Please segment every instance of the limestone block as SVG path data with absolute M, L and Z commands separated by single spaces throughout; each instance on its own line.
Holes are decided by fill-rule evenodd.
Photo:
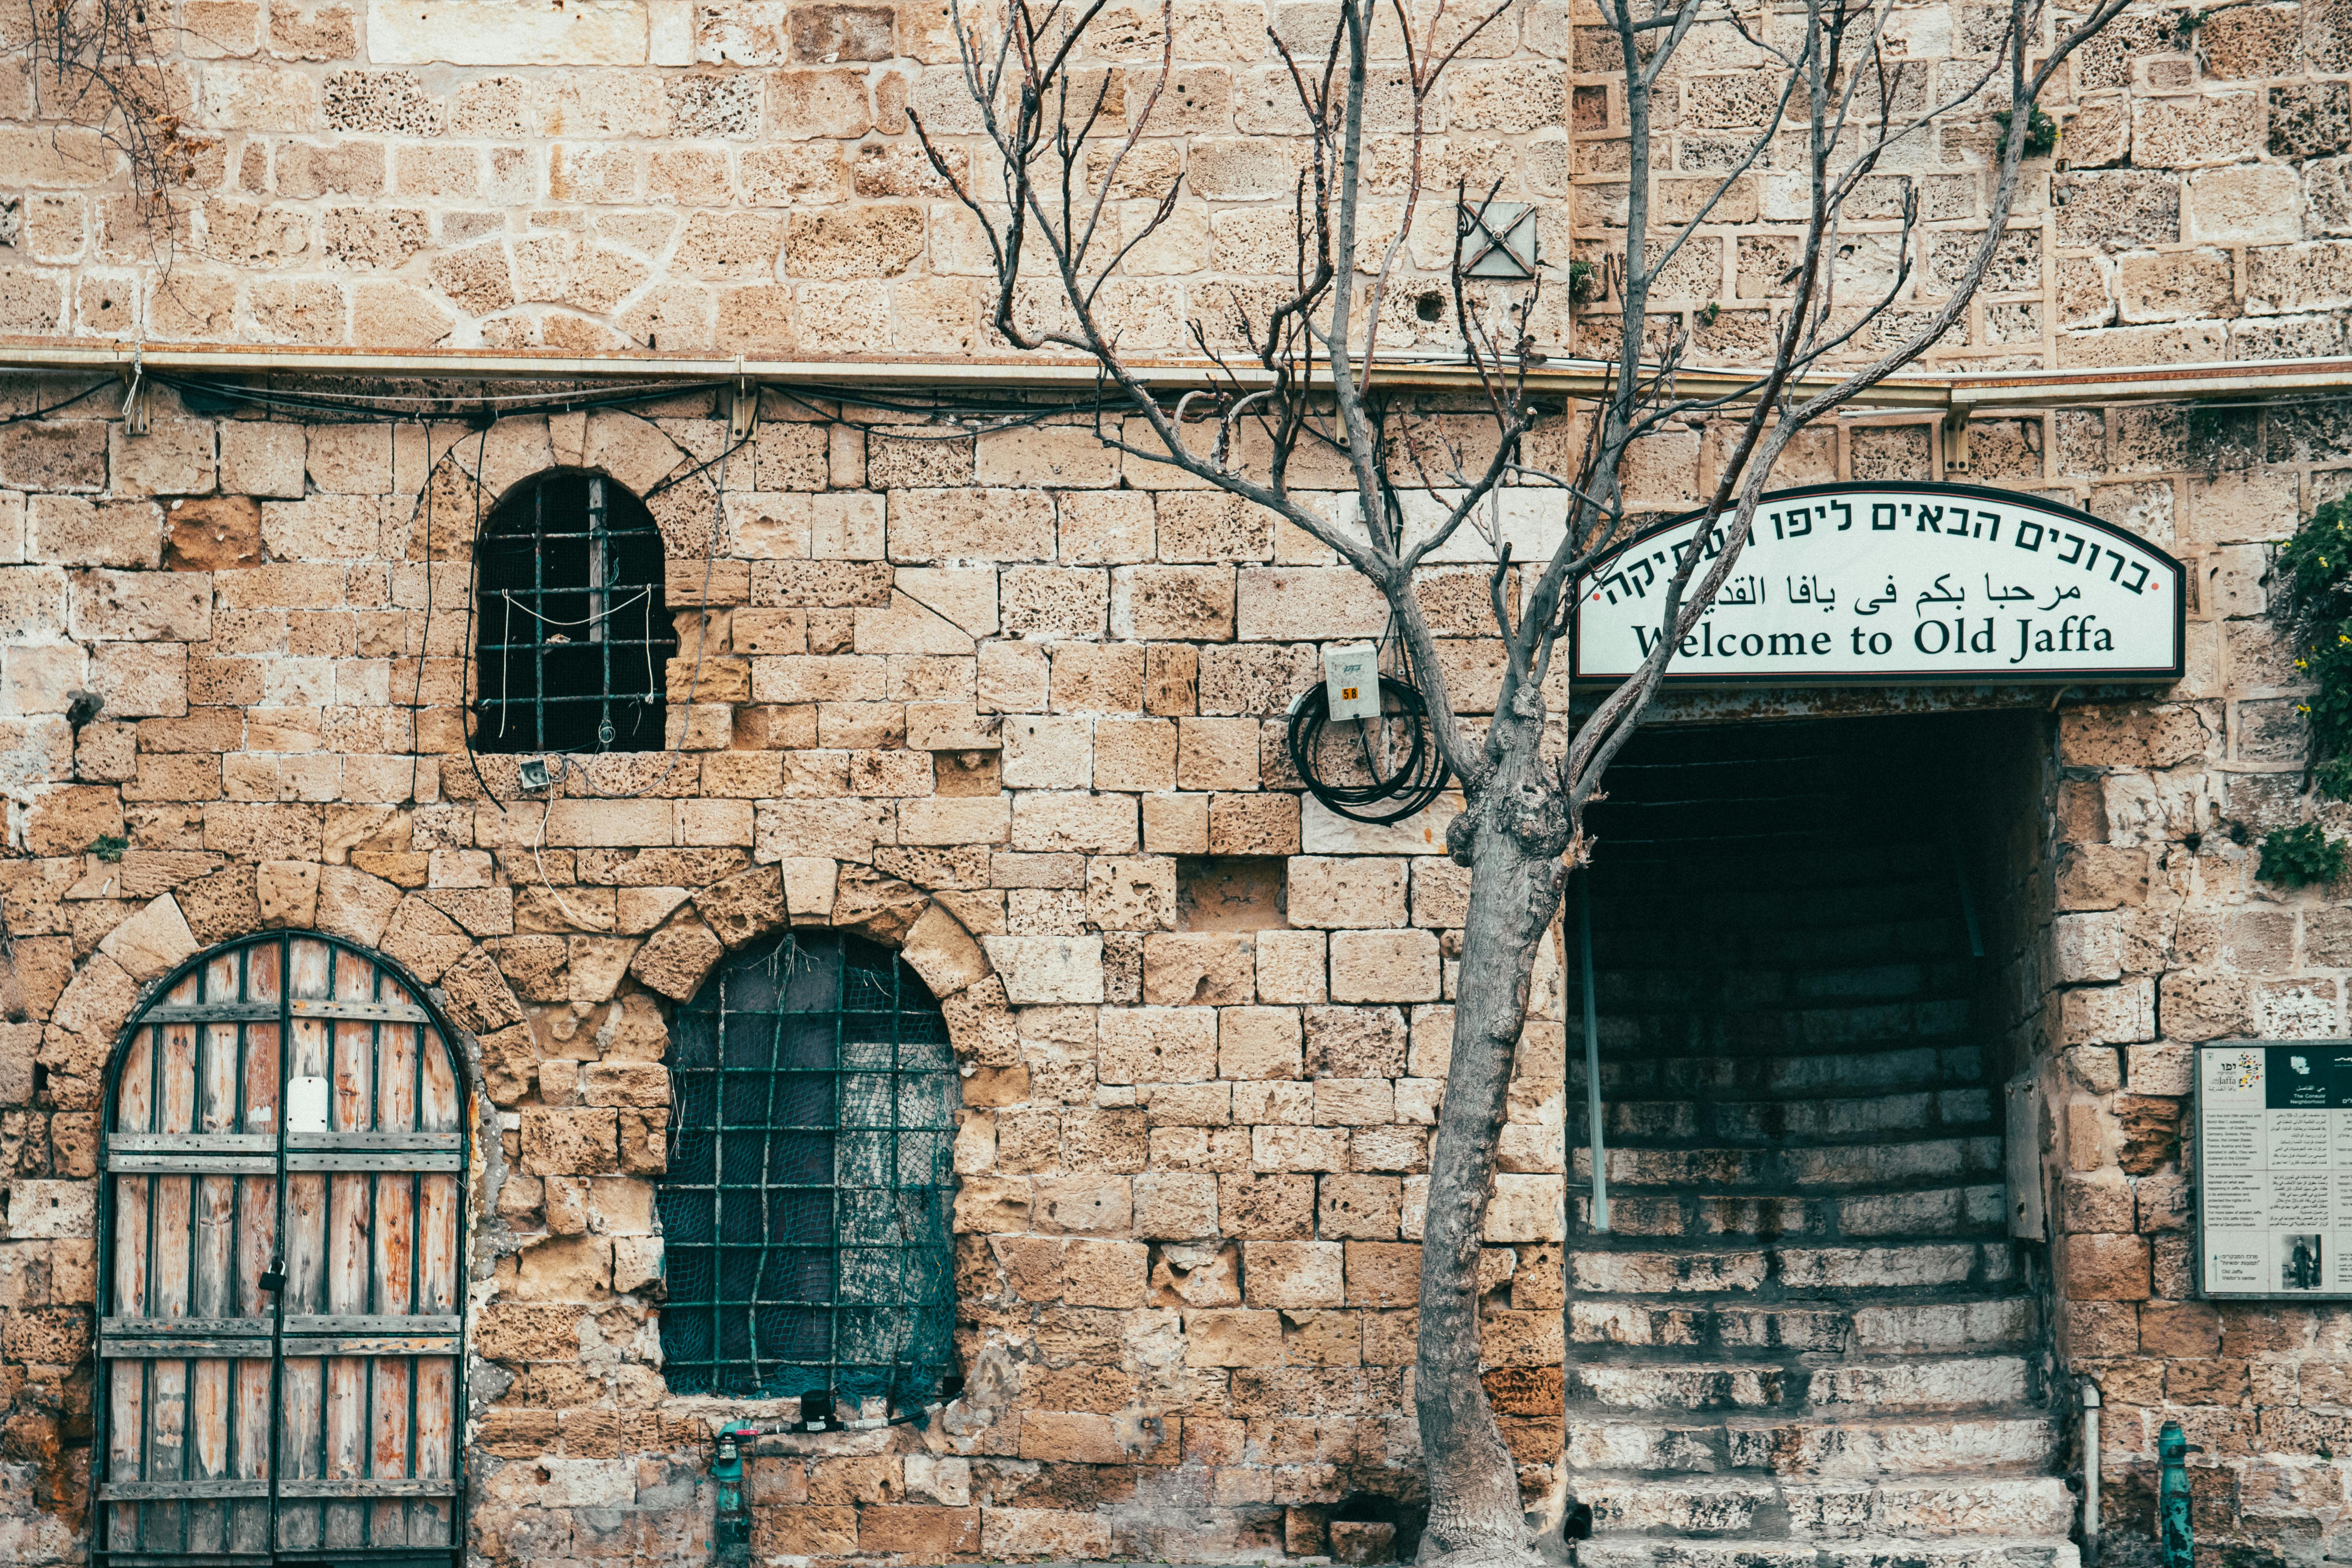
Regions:
M 1144 1306 L 1148 1282 L 1149 1248 L 1140 1242 L 1078 1239 L 1069 1243 L 1064 1254 L 1065 1288 L 1062 1300 L 1069 1306 L 1133 1309 Z
M 968 931 L 943 907 L 935 905 L 924 911 L 908 931 L 900 952 L 938 998 L 947 999 L 978 988 L 989 978 L 989 960 Z M 951 1032 L 961 1049 L 965 1042 Z
M 1174 788 L 1177 759 L 1177 725 L 1165 719 L 1104 719 L 1095 721 L 1093 788 L 1129 792 L 1160 792 Z M 1148 796 L 1144 803 L 1146 843 L 1151 837 L 1152 799 Z M 1205 820 L 1202 846 L 1205 849 Z
M 1143 995 L 1147 1004 L 1172 1005 L 1244 1005 L 1255 1002 L 1255 939 L 1247 933 L 1211 932 L 1156 932 L 1146 935 L 1143 954 Z
M 1291 794 L 1271 792 L 1243 794 L 1220 793 L 1211 797 L 1208 814 L 1208 852 L 1213 855 L 1267 856 L 1297 854 L 1299 847 L 1299 797 Z
M 1218 1012 L 1217 1071 L 1220 1077 L 1232 1079 L 1296 1079 L 1300 1075 L 1303 1058 L 1299 1014 L 1295 1008 L 1270 1006 L 1229 1006 Z
M 887 546 L 890 560 L 915 563 L 962 560 L 987 564 L 1051 560 L 1054 549 L 1054 512 L 1051 499 L 1036 491 L 992 489 L 892 491 L 888 509 Z
M 1013 805 L 1000 796 L 973 797 L 906 800 L 898 806 L 896 842 L 907 846 L 971 846 L 1006 843 L 1011 835 Z
M 1485 1239 L 1492 1243 L 1559 1241 L 1565 1237 L 1564 1176 L 1553 1174 L 1526 1174 L 1501 1173 L 1496 1176 L 1486 1218 Z
M 2067 1298 L 2076 1301 L 2147 1300 L 2151 1292 L 2150 1257 L 2148 1238 L 2135 1235 L 2065 1235 L 2059 1240 L 2060 1268 Z
M 789 858 L 824 858 L 845 861 L 870 861 L 877 843 L 895 841 L 888 802 L 842 799 L 838 800 L 785 800 L 755 807 L 754 856 L 764 862 Z
M 1315 1004 L 1326 1000 L 1325 966 L 1325 936 L 1320 931 L 1267 931 L 1256 934 L 1256 990 L 1261 1001 L 1276 1004 Z
M 1093 721 L 1084 717 L 1007 716 L 999 726 L 1003 742 L 1002 779 L 1007 788 L 1082 790 L 1088 788 L 1093 777 Z
M 263 924 L 269 927 L 300 929 L 315 926 L 320 868 L 313 862 L 265 861 L 257 868 L 256 889 Z
M 1436 934 L 1424 930 L 1364 931 L 1335 932 L 1330 939 L 1329 979 L 1331 998 L 1338 1002 L 1425 1002 L 1438 999 L 1440 962 Z
M 1328 1239 L 1394 1241 L 1400 1223 L 1401 1183 L 1397 1177 L 1381 1175 L 1334 1175 L 1321 1179 L 1318 1198 L 1318 1235 Z
M 1209 796 L 1198 795 L 1151 794 L 1140 797 L 1143 847 L 1147 852 L 1157 855 L 1203 855 L 1209 852 Z M 1171 768 L 1173 761 L 1173 735 L 1171 728 L 1168 742 Z
M 1360 856 L 1331 858 L 1299 855 L 1287 861 L 1288 917 L 1294 926 L 1315 928 L 1351 928 L 1401 926 L 1406 922 L 1406 860 Z
M 1171 858 L 1103 857 L 1092 859 L 1087 867 L 1086 904 L 1087 923 L 1100 930 L 1131 931 L 1171 929 L 1175 924 L 1177 901 L 1175 864 Z
M 1135 1233 L 1146 1239 L 1180 1240 L 1212 1238 L 1219 1234 L 1216 1178 L 1213 1174 L 1158 1172 L 1135 1177 L 1132 1185 Z M 1219 1304 L 1201 1298 L 1213 1283 L 1198 1266 L 1188 1264 L 1181 1283 L 1171 1279 L 1181 1297 L 1194 1305 Z
M 1018 936 L 986 936 L 980 941 L 1003 985 L 1007 1000 L 1015 1005 L 1066 1003 L 1101 1003 L 1104 999 L 1102 942 L 1098 937 Z
M 1038 1178 L 1029 1183 L 1030 1214 L 1036 1229 L 1050 1234 L 1120 1237 L 1131 1233 L 1132 1200 L 1129 1180 L 1125 1177 L 1080 1177 Z
M 1100 1044 L 1097 1065 L 1097 1081 L 1108 1084 L 1194 1082 L 1210 1079 L 1217 1074 L 1219 1056 L 1219 1014 L 1208 1008 L 1106 1007 L 1097 1018 Z
M 1265 567 L 1241 569 L 1237 582 L 1236 634 L 1241 640 L 1316 641 L 1374 637 L 1381 635 L 1390 616 L 1386 600 L 1373 584 L 1349 567 Z
M 392 0 L 370 0 L 367 30 L 369 56 L 375 64 L 446 64 L 462 66 L 639 66 L 648 62 L 651 22 L 646 0 L 593 0 L 559 8 L 515 7 L 488 0 L 428 0 L 422 4 L 398 4 Z
M 1235 600 L 1234 568 L 1225 565 L 1181 566 L 1139 565 L 1112 570 L 1108 622 L 1112 636 L 1124 639 L 1152 641 L 1224 641 L 1234 636 Z
M 1080 489 L 1057 497 L 1059 559 L 1066 564 L 1089 566 L 1124 565 L 1150 561 L 1155 558 L 1156 520 L 1151 496 L 1137 491 L 1095 491 Z
M 1309 795 L 1299 803 L 1300 844 L 1307 855 L 1442 855 L 1446 852 L 1445 837 L 1447 826 L 1463 807 L 1460 795 L 1450 792 L 1423 811 L 1395 824 L 1381 825 L 1359 823 L 1332 813 Z
M 1287 1309 L 1338 1307 L 1345 1304 L 1343 1248 L 1338 1241 L 1249 1241 L 1243 1244 L 1244 1298 L 1253 1307 Z
M 2189 176 L 2184 237 L 2193 242 L 2215 244 L 2289 245 L 2302 237 L 2297 216 L 2301 195 L 2294 170 L 2273 164 L 2250 164 L 2202 171 Z
M 70 624 L 75 638 L 88 640 L 163 641 L 207 641 L 211 636 L 213 601 L 211 575 L 205 574 L 91 570 L 75 573 L 70 590 Z
M 1013 849 L 1031 852 L 1077 852 L 1117 855 L 1133 853 L 1140 845 L 1137 798 L 1129 795 L 1034 791 L 1016 795 L 1011 805 L 1010 841 Z
M 983 486 L 1049 486 L 1058 489 L 1105 489 L 1118 484 L 1121 456 L 1097 437 L 1090 426 L 1042 425 L 989 433 L 978 438 L 975 454 L 977 481 Z
M 1238 1310 L 1210 1309 L 1188 1313 L 1185 1327 L 1185 1357 L 1188 1367 L 1239 1367 L 1276 1366 L 1282 1363 L 1282 1340 L 1281 1313 L 1271 1310 Z M 1252 1243 L 1256 1247 L 1280 1244 Z

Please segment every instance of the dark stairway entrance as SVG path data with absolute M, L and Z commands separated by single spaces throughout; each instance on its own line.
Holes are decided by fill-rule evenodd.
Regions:
M 1981 778 L 2032 754 L 2028 719 L 1938 717 L 1653 729 L 1610 773 L 1591 887 L 1613 1226 L 1594 1235 L 1588 1199 L 1579 1200 L 1571 1261 L 1566 1447 L 1574 1496 L 1592 1508 L 1592 1537 L 1577 1548 L 1585 1568 L 1664 1562 L 1781 1568 L 2072 1564 L 2072 1497 L 2053 1472 L 2059 1434 L 2039 1387 L 2033 1292 L 2004 1223 L 2000 972 L 2010 886 Z M 1586 1175 L 1577 998 L 1570 993 L 1570 1148 Z

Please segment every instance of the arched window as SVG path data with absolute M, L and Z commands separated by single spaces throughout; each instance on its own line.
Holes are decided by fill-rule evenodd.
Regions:
M 656 751 L 664 747 L 666 665 L 677 647 L 664 600 L 665 555 L 659 530 L 643 501 L 603 474 L 557 469 L 529 479 L 501 500 L 488 520 L 478 545 L 478 614 L 474 749 L 495 752 Z
M 961 1095 L 943 1013 L 913 969 L 893 952 L 855 936 L 814 931 L 781 933 L 729 959 L 678 1013 L 672 1030 L 673 1120 L 668 1167 L 657 1188 L 667 1279 L 659 1330 L 670 1390 L 744 1397 L 801 1396 L 804 1418 L 856 1418 L 859 1401 L 885 1399 L 893 1416 L 940 1400 L 953 1373 L 952 1149 Z
M 309 933 L 270 932 L 218 948 L 189 963 L 137 1017 L 109 1079 L 101 1141 L 97 1549 L 114 1563 L 367 1562 L 448 1568 L 462 1558 L 457 1442 L 465 1410 L 460 1363 L 466 1157 L 462 1083 L 439 1022 L 383 960 L 335 940 Z

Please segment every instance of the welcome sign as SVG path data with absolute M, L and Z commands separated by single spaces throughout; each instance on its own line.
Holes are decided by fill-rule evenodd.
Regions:
M 1834 484 L 1770 492 L 1759 503 L 1749 538 L 1721 593 L 1678 647 L 1665 679 L 1687 685 L 1950 684 L 2175 679 L 2182 673 L 2185 573 L 2178 562 L 2126 531 L 2074 509 L 2021 494 L 1955 484 Z M 1579 582 L 1572 667 L 1577 679 L 1619 679 L 1633 673 L 1662 637 L 1665 584 L 1687 551 L 1704 552 L 1693 582 L 1725 548 L 1722 519 L 1699 539 L 1700 513 L 1665 521 L 1604 557 Z

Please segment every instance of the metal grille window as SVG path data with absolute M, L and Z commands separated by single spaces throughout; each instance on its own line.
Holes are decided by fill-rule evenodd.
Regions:
M 893 952 L 851 935 L 787 931 L 731 958 L 675 1019 L 671 1061 L 675 1097 L 667 1171 L 657 1189 L 667 1277 L 659 1328 L 670 1390 L 744 1397 L 828 1396 L 836 1406 L 886 1398 L 894 1415 L 936 1401 L 954 1369 L 951 1210 L 959 1080 L 942 1011 L 915 972 Z
M 658 750 L 664 746 L 666 665 L 677 647 L 664 601 L 665 552 L 656 522 L 641 500 L 603 475 L 568 470 L 538 475 L 511 493 L 492 511 L 478 547 L 479 603 L 475 749 L 503 752 Z

